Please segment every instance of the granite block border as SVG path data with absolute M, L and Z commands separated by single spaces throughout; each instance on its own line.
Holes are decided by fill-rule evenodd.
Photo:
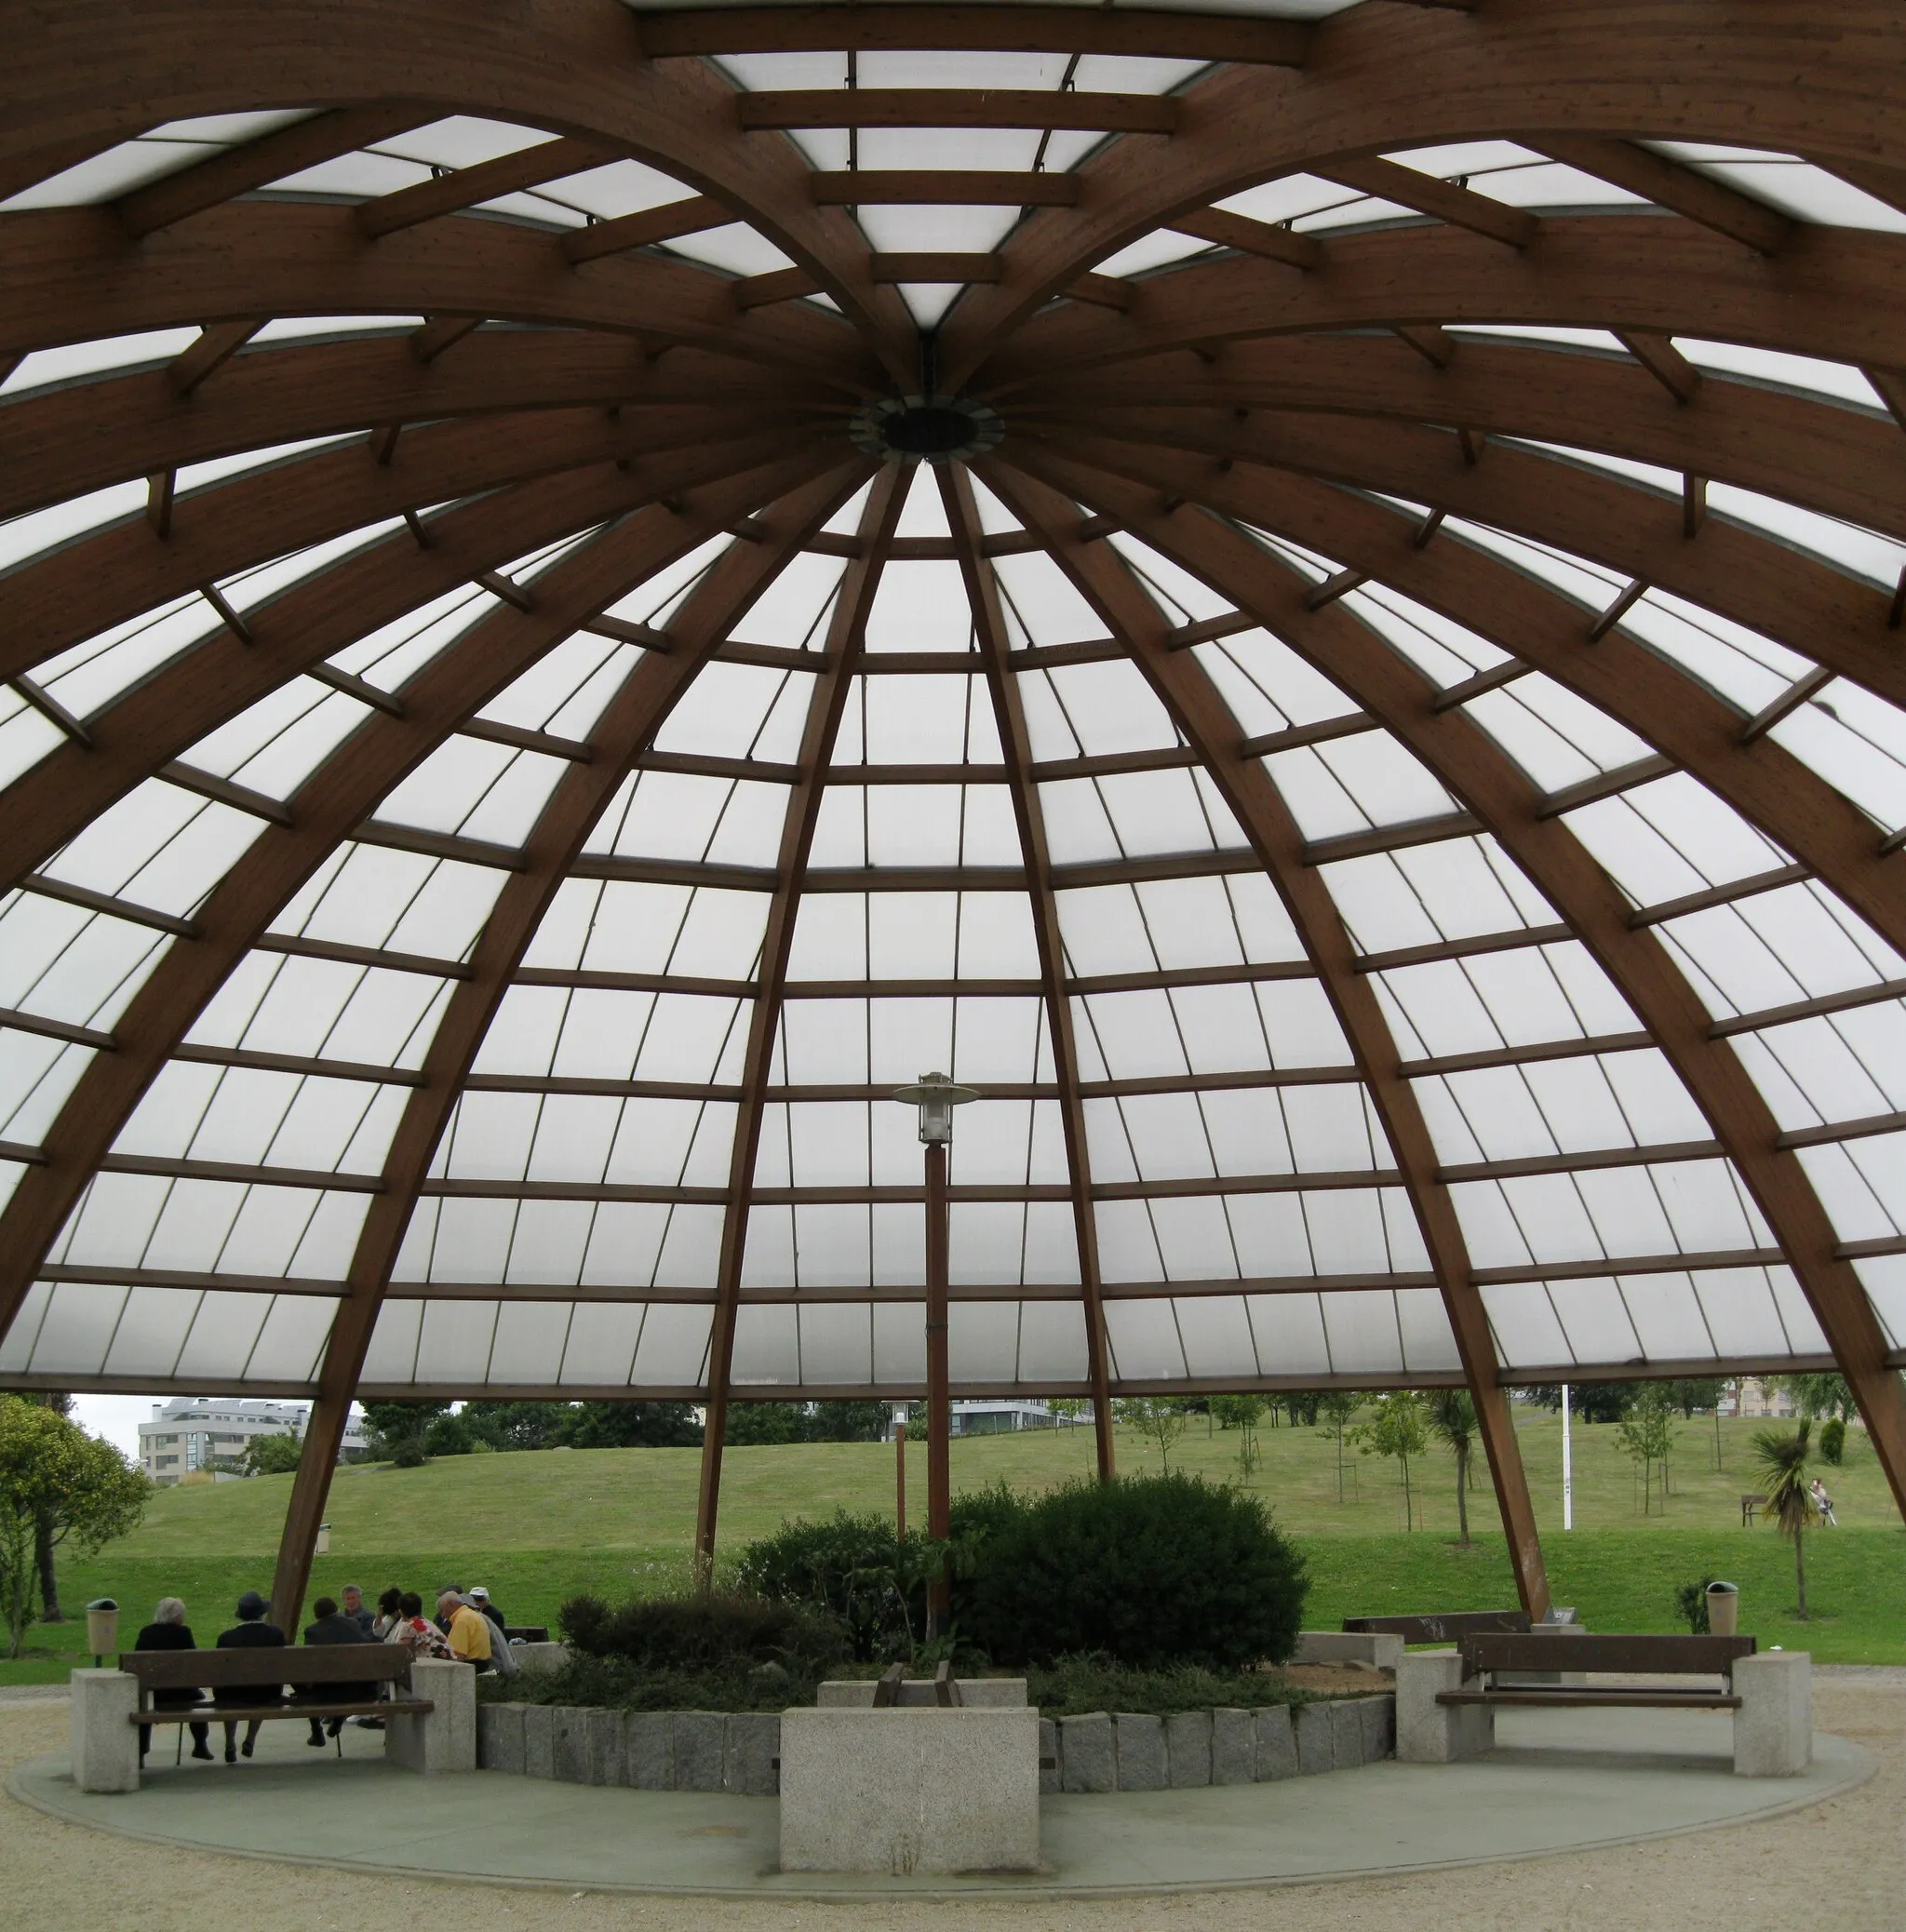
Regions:
M 1040 1723 L 1041 1789 L 1046 1791 L 1097 1792 L 1268 1781 L 1356 1768 L 1394 1755 L 1395 1696 L 1385 1693 L 1288 1707 L 1186 1711 L 1164 1718 L 1094 1713 Z M 492 1702 L 478 1706 L 478 1768 L 582 1783 L 620 1784 L 649 1790 L 728 1791 L 773 1796 L 780 1789 L 780 1718 L 776 1713 L 640 1712 Z

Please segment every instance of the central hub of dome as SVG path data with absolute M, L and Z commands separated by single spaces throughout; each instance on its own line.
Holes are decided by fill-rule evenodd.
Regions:
M 999 413 L 985 405 L 963 398 L 915 396 L 874 404 L 857 413 L 850 426 L 850 437 L 865 452 L 886 460 L 944 462 L 970 458 L 996 447 L 1004 433 Z

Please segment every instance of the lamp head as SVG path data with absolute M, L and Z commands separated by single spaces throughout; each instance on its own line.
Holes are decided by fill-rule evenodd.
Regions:
M 924 1144 L 950 1145 L 952 1137 L 953 1108 L 981 1096 L 974 1090 L 956 1084 L 943 1073 L 933 1072 L 922 1075 L 917 1083 L 894 1091 L 893 1099 L 919 1107 L 919 1139 Z

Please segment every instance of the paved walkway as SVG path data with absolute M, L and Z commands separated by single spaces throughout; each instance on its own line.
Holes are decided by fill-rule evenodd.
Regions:
M 590 1788 L 484 1773 L 424 1779 L 385 1766 L 379 1734 L 348 1729 L 344 1762 L 309 1749 L 300 1724 L 267 1724 L 252 1764 L 170 1764 L 170 1750 L 155 1749 L 140 1794 L 104 1797 L 77 1794 L 59 1756 L 20 1766 L 7 1782 L 12 1794 L 63 1819 L 182 1846 L 387 1872 L 509 1883 L 736 1898 L 1072 1897 L 1389 1875 L 1612 1845 L 1755 1818 L 1819 1801 L 1865 1781 L 1873 1762 L 1857 1744 L 1820 1735 L 1814 1767 L 1801 1778 L 1754 1781 L 1732 1776 L 1729 1718 L 1686 1711 L 1503 1711 L 1494 1755 L 1454 1766 L 1380 1765 L 1268 1785 L 1045 1799 L 1042 1806 L 1044 1872 L 1024 1878 L 907 1879 L 782 1875 L 775 1870 L 778 1807 L 773 1800 Z

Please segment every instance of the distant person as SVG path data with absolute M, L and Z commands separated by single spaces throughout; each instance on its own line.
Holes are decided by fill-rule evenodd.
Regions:
M 329 1596 L 318 1599 L 314 1605 L 315 1620 L 304 1630 L 304 1642 L 307 1646 L 358 1644 L 369 1641 L 355 1620 Z M 363 1701 L 377 1696 L 375 1683 L 350 1683 L 306 1686 L 301 1695 L 316 1701 Z M 310 1720 L 309 1745 L 319 1748 L 339 1736 L 344 1721 L 342 1715 L 334 1715 L 322 1723 L 314 1715 Z
M 472 1607 L 477 1610 L 490 1620 L 498 1633 L 505 1632 L 505 1622 L 503 1613 L 491 1603 L 487 1588 L 480 1586 L 474 1586 L 467 1594 L 467 1600 Z
M 133 1649 L 140 1652 L 189 1651 L 197 1648 L 192 1632 L 184 1621 L 186 1604 L 175 1596 L 161 1599 L 155 1607 L 153 1621 L 139 1631 Z M 154 1709 L 174 1710 L 190 1708 L 201 1702 L 204 1695 L 198 1688 L 156 1689 L 151 1697 Z M 194 1758 L 210 1761 L 213 1755 L 208 1745 L 208 1724 L 203 1722 L 191 1723 Z M 148 1751 L 152 1726 L 141 1725 L 139 1749 L 141 1764 Z
M 458 1660 L 471 1663 L 480 1674 L 491 1669 L 492 1646 L 490 1623 L 456 1590 L 444 1590 L 438 1600 L 439 1623 L 446 1627 L 451 1656 Z
M 386 1634 L 384 1641 L 408 1646 L 418 1657 L 444 1658 L 450 1656 L 448 1642 L 436 1624 L 425 1618 L 421 1596 L 415 1591 L 402 1593 L 399 1602 L 400 1614 L 396 1622 Z
M 235 1607 L 238 1623 L 217 1637 L 218 1649 L 284 1648 L 288 1643 L 283 1630 L 265 1620 L 268 1604 L 257 1591 L 247 1590 Z M 280 1685 L 232 1686 L 221 1690 L 217 1700 L 229 1705 L 276 1706 L 284 1701 L 284 1686 Z M 225 1722 L 224 1761 L 228 1764 L 235 1763 L 238 1752 L 235 1746 L 236 1721 Z M 262 1720 L 249 1721 L 241 1752 L 250 1759 Z
M 368 1640 L 374 1639 L 377 1634 L 373 1629 L 374 1614 L 365 1603 L 360 1587 L 356 1584 L 348 1584 L 342 1587 L 341 1613 L 356 1623 L 363 1637 Z
M 402 1617 L 402 1591 L 393 1585 L 383 1592 L 378 1601 L 377 1613 L 372 1624 L 371 1634 L 380 1641 L 386 1639 Z
M 1833 1502 L 1824 1486 L 1822 1480 L 1816 1475 L 1810 1486 L 1810 1495 L 1818 1515 L 1819 1527 L 1837 1526 Z

